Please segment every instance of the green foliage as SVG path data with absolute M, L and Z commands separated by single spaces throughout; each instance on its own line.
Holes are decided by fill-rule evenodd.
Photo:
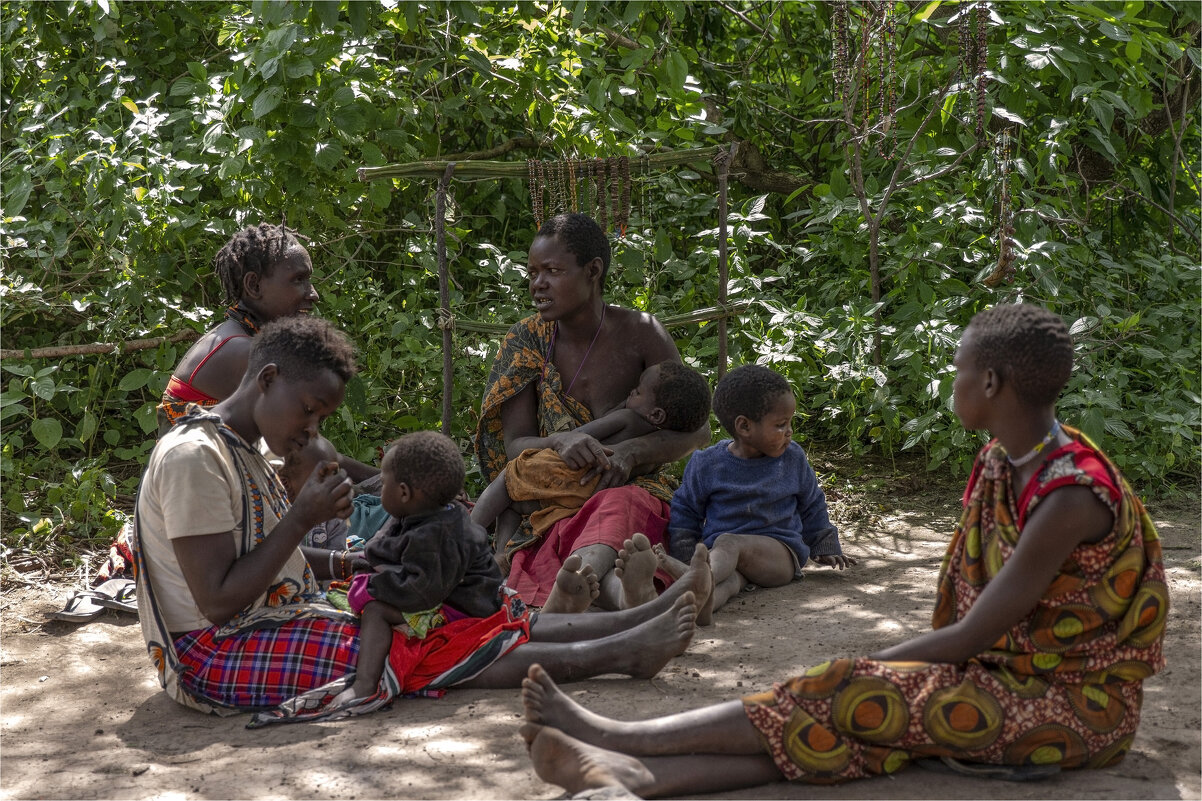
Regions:
M 759 360 L 786 372 L 798 387 L 805 436 L 857 453 L 919 451 L 930 469 L 966 469 L 981 439 L 961 429 L 950 409 L 950 358 L 970 315 L 992 303 L 1021 299 L 1047 304 L 1073 323 L 1079 367 L 1061 405 L 1062 416 L 1097 438 L 1136 483 L 1153 489 L 1197 479 L 1199 425 L 1198 154 L 1199 8 L 1193 3 L 1007 3 L 990 6 L 986 142 L 976 149 L 973 87 L 950 83 L 958 62 L 956 3 L 904 7 L 897 35 L 898 112 L 881 150 L 869 141 L 857 170 L 848 160 L 849 133 L 832 79 L 831 5 L 819 3 L 125 2 L 0 3 L 2 307 L 6 349 L 121 340 L 209 328 L 221 309 L 211 257 L 241 225 L 284 218 L 310 240 L 323 313 L 353 335 L 365 369 L 325 431 L 341 449 L 365 461 L 403 431 L 440 426 L 443 383 L 433 180 L 358 181 L 358 167 L 476 154 L 510 160 L 623 155 L 741 141 L 731 183 L 730 295 L 756 304 L 729 327 L 731 363 Z M 154 404 L 187 343 L 128 353 L 46 360 L 3 359 L 0 397 L 5 545 L 35 548 L 110 538 L 154 440 Z M 638 176 L 630 226 L 616 245 L 609 299 L 667 316 L 717 304 L 717 203 L 712 164 Z M 452 312 L 457 319 L 509 324 L 529 312 L 521 265 L 534 225 L 524 180 L 454 181 L 446 219 Z M 456 330 L 453 337 L 453 418 L 446 423 L 467 452 L 496 338 Z M 999 289 L 981 283 L 996 263 L 1002 180 L 1013 198 L 1017 276 Z M 713 322 L 672 328 L 686 360 L 716 373 L 718 326 Z M 867 211 L 878 218 L 880 303 L 873 303 Z M 994 144 L 1004 127 L 1012 132 L 1013 171 L 1003 173 Z

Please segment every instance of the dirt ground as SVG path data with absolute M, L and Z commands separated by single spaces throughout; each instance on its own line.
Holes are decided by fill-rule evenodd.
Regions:
M 43 622 L 46 615 L 63 605 L 69 586 L 31 582 L 8 572 L 0 610 L 0 798 L 123 799 L 368 799 L 551 799 L 560 791 L 536 778 L 517 732 L 522 712 L 518 691 L 451 691 L 442 699 L 402 700 L 386 711 L 355 720 L 245 730 L 246 716 L 211 718 L 175 705 L 157 687 L 135 617 L 112 612 L 85 626 Z M 573 697 L 597 712 L 626 719 L 674 712 L 760 690 L 828 657 L 870 652 L 928 627 L 936 573 L 957 512 L 958 492 L 915 481 L 902 492 L 893 486 L 853 503 L 831 493 L 846 552 L 861 559 L 858 567 L 845 573 L 808 568 L 804 579 L 780 590 L 747 590 L 717 614 L 715 626 L 699 630 L 688 652 L 672 661 L 653 681 L 608 677 L 568 686 Z M 1199 507 L 1193 500 L 1150 505 L 1164 541 L 1172 606 L 1166 645 L 1168 669 L 1146 682 L 1143 722 L 1129 757 L 1111 770 L 1068 772 L 1043 783 L 1021 784 L 949 776 L 913 767 L 897 775 L 826 788 L 780 783 L 711 797 L 739 799 L 1031 798 L 1198 799 L 1202 791 L 1200 642 Z

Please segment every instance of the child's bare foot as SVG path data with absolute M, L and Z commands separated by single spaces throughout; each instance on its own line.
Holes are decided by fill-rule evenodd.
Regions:
M 585 790 L 611 787 L 625 790 L 637 795 L 654 785 L 654 775 L 636 758 L 592 746 L 575 739 L 555 729 L 527 722 L 520 727 L 520 734 L 526 741 L 533 766 L 538 776 L 545 781 L 563 788 L 573 795 Z
M 658 563 L 649 540 L 643 533 L 636 533 L 630 538 L 625 540 L 615 561 L 614 574 L 621 580 L 620 609 L 627 609 L 647 603 L 657 597 L 654 586 L 653 579 Z
M 600 591 L 600 583 L 592 565 L 582 565 L 582 557 L 574 554 L 567 557 L 557 575 L 555 584 L 543 608 L 543 612 L 556 613 L 575 613 L 584 612 L 598 596 Z
M 662 543 L 658 543 L 652 546 L 652 550 L 658 561 L 658 567 L 663 570 L 675 580 L 680 578 L 684 574 L 688 568 L 687 564 L 671 556 L 666 548 Z

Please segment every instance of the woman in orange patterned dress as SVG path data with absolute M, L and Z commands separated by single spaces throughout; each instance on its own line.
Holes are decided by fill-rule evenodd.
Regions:
M 648 797 L 712 792 L 789 779 L 821 784 L 895 772 L 917 758 L 938 757 L 956 769 L 981 775 L 1003 775 L 1016 768 L 1030 775 L 1062 768 L 1104 767 L 1119 761 L 1130 748 L 1139 720 L 1143 680 L 1164 668 L 1162 645 L 1168 600 L 1159 540 L 1147 512 L 1112 462 L 1082 434 L 1056 421 L 1055 402 L 1072 370 L 1072 343 L 1062 319 L 1041 308 L 1021 304 L 996 307 L 975 316 L 955 353 L 955 411 L 966 429 L 987 429 L 994 437 L 979 453 L 963 498 L 964 510 L 941 568 L 932 631 L 866 657 L 830 660 L 762 693 L 706 708 L 646 721 L 614 721 L 589 712 L 561 693 L 538 666 L 532 668 L 523 688 L 527 722 L 522 728 L 538 775 L 573 792 L 611 785 Z

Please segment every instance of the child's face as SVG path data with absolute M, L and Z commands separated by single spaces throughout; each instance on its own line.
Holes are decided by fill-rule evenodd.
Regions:
M 311 312 L 319 297 L 312 284 L 313 268 L 309 255 L 303 247 L 297 246 L 287 250 L 282 259 L 273 264 L 268 274 L 259 274 L 257 291 L 252 303 L 264 322 L 284 317 Z
M 392 517 L 401 518 L 424 510 L 424 496 L 406 484 L 398 482 L 396 477 L 390 470 L 382 470 L 381 493 L 381 505 Z
M 777 396 L 761 419 L 757 421 L 746 420 L 745 424 L 737 427 L 737 438 L 744 451 L 745 458 L 753 458 L 758 455 L 774 458 L 782 455 L 792 440 L 792 423 L 796 408 L 796 402 L 792 392 L 787 392 Z
M 656 398 L 660 380 L 660 368 L 658 364 L 646 369 L 642 374 L 638 384 L 631 392 L 626 401 L 626 408 L 635 412 L 645 419 L 649 418 L 652 412 L 658 408 Z

